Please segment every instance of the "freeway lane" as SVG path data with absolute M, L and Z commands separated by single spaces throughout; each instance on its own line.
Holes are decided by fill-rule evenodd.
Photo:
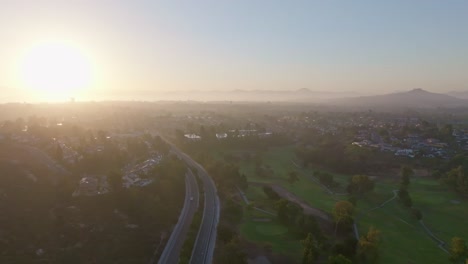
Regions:
M 216 237 L 217 227 L 219 220 L 219 201 L 215 184 L 204 168 L 190 157 L 173 146 L 173 151 L 190 166 L 196 170 L 203 183 L 205 199 L 204 200 L 204 208 L 201 225 L 194 245 L 191 258 L 189 263 L 196 264 L 211 264 L 216 243 Z
M 219 200 L 216 191 L 215 185 L 211 178 L 199 164 L 193 164 L 197 169 L 199 177 L 202 179 L 205 190 L 204 208 L 202 221 L 192 253 L 190 263 L 196 264 L 201 263 L 212 263 L 213 254 L 216 242 L 216 236 L 217 226 L 219 219 Z
M 192 170 L 188 170 L 185 180 L 186 187 L 186 191 L 185 196 L 184 205 L 179 216 L 178 222 L 174 228 L 168 241 L 162 253 L 158 263 L 162 264 L 169 263 L 177 263 L 179 259 L 180 253 L 185 240 L 189 229 L 192 222 L 193 217 L 198 207 L 199 199 L 199 195 L 198 186 L 195 177 L 191 171 Z M 154 263 L 154 256 L 150 262 L 150 263 Z M 193 200 L 190 199 L 193 197 Z
M 196 169 L 196 172 L 203 183 L 205 199 L 204 200 L 204 209 L 199 231 L 194 245 L 190 262 L 194 264 L 211 264 L 216 243 L 217 227 L 219 221 L 220 205 L 216 187 L 213 181 L 204 168 L 189 156 L 181 151 L 166 139 L 157 133 L 153 132 L 153 135 L 158 135 L 171 146 L 171 150 L 181 159 L 185 161 L 186 164 Z

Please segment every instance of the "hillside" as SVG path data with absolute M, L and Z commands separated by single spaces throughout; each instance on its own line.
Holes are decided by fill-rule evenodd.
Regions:
M 458 98 L 464 99 L 468 99 L 468 91 L 453 91 L 446 94 L 448 94 L 448 95 Z
M 464 107 L 468 106 L 468 100 L 454 97 L 446 94 L 434 93 L 421 89 L 414 89 L 410 91 L 381 95 L 339 99 L 333 102 L 344 106 L 377 107 L 382 108 L 431 108 L 444 107 L 448 108 L 457 107 Z

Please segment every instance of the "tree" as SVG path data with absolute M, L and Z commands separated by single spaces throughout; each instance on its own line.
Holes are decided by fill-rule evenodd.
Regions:
M 451 241 L 450 254 L 450 260 L 455 263 L 465 260 L 468 256 L 468 250 L 466 245 L 465 240 L 459 237 L 453 237 Z
M 334 254 L 332 255 L 342 255 L 350 259 L 354 258 L 356 254 L 356 250 L 358 241 L 353 237 L 355 236 L 350 236 L 348 237 L 342 241 L 338 242 L 334 245 L 332 253 Z
M 337 186 L 338 184 L 338 183 L 334 181 L 333 175 L 325 172 L 323 173 L 314 174 L 318 176 L 320 183 L 321 183 L 326 186 L 332 188 Z
M 468 165 L 461 165 L 447 172 L 443 178 L 443 182 L 444 182 L 450 187 L 458 193 L 465 196 L 468 196 Z
M 352 261 L 347 258 L 344 256 L 340 254 L 338 255 L 330 256 L 328 259 L 328 264 L 352 264 Z
M 295 221 L 296 220 L 298 215 L 302 213 L 303 209 L 297 204 L 284 199 L 280 199 L 280 200 L 276 202 L 277 214 L 278 220 L 283 224 L 287 226 L 291 226 Z
M 231 241 L 220 247 L 218 259 L 217 263 L 236 264 L 246 264 L 247 262 L 247 255 L 243 251 L 238 240 L 235 236 Z
M 358 243 L 358 256 L 361 260 L 362 262 L 367 263 L 378 263 L 379 256 L 378 247 L 380 240 L 380 231 L 374 228 L 375 227 L 370 227 L 367 234 L 361 237 Z
M 351 179 L 351 181 L 348 186 L 347 190 L 350 194 L 357 195 L 361 195 L 374 189 L 374 183 L 368 176 L 364 175 L 354 175 Z
M 299 178 L 296 172 L 293 171 L 289 173 L 288 176 L 288 181 L 291 185 L 292 184 L 297 181 L 299 180 Z
M 416 208 L 412 208 L 411 211 L 412 214 L 418 221 L 423 219 L 421 218 L 423 217 L 421 212 L 420 210 Z
M 265 193 L 269 199 L 275 200 L 279 200 L 280 198 L 280 197 L 277 192 L 274 191 L 271 186 L 265 185 L 263 187 L 264 194 Z
M 403 166 L 401 169 L 401 184 L 406 187 L 409 185 L 410 181 L 410 177 L 414 175 L 414 171 L 409 167 L 407 166 Z
M 344 201 L 338 201 L 335 205 L 333 211 L 333 215 L 335 219 L 335 237 L 337 231 L 338 225 L 343 224 L 348 224 L 352 223 L 352 216 L 354 209 L 354 208 L 353 204 L 348 201 L 342 200 Z
M 409 208 L 413 207 L 412 206 L 412 200 L 407 190 L 403 188 L 401 188 L 400 190 L 399 188 L 398 195 L 399 201 L 405 206 Z
M 318 257 L 320 252 L 321 246 L 316 239 L 312 234 L 313 233 L 308 233 L 306 238 L 303 240 L 301 242 L 303 246 L 303 251 L 302 264 L 310 264 L 315 263 L 315 262 Z

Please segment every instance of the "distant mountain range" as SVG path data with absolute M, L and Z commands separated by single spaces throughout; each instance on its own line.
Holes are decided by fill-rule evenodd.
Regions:
M 161 92 L 156 95 L 163 100 L 185 100 L 208 101 L 279 101 L 302 102 L 317 102 L 329 99 L 333 99 L 347 97 L 353 97 L 361 95 L 361 94 L 354 92 L 340 92 L 318 91 L 314 91 L 306 88 L 295 90 L 243 90 L 239 89 L 226 91 L 183 91 Z
M 369 107 L 392 108 L 402 107 L 403 108 L 431 108 L 444 107 L 448 108 L 457 107 L 468 107 L 468 100 L 466 99 L 456 97 L 446 94 L 428 92 L 420 88 L 405 92 L 400 92 L 382 95 L 368 96 L 349 98 L 344 98 L 334 101 L 335 104 L 345 106 L 358 106 Z
M 448 93 L 447 94 L 452 96 L 455 97 L 463 99 L 468 99 L 468 91 L 452 91 Z
M 117 92 L 113 94 L 113 100 L 141 100 L 158 101 L 162 100 L 175 101 L 234 101 L 257 102 L 286 102 L 309 103 L 316 103 L 347 107 L 396 108 L 407 108 L 468 107 L 468 91 L 461 91 L 446 93 L 448 94 L 430 92 L 419 88 L 408 91 L 398 92 L 380 95 L 365 96 L 356 92 L 316 91 L 306 88 L 295 90 L 243 90 L 239 89 L 224 91 L 202 91 L 198 90 L 178 91 L 127 91 Z

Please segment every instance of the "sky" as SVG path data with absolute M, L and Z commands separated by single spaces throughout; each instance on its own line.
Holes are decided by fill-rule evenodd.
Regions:
M 363 93 L 383 93 L 421 88 L 436 92 L 468 90 L 468 1 L 395 0 L 389 1 L 288 1 L 273 0 L 159 1 L 79 0 L 73 1 L 13 0 L 0 0 L 0 101 L 27 95 L 34 89 L 37 94 L 50 92 L 26 86 L 23 68 L 25 54 L 44 41 L 57 41 L 71 47 L 85 59 L 91 74 L 90 81 L 80 89 L 90 96 L 137 93 L 143 91 L 232 90 L 296 90 L 302 88 L 320 91 L 353 91 Z M 36 66 L 49 63 L 45 60 L 33 62 Z

